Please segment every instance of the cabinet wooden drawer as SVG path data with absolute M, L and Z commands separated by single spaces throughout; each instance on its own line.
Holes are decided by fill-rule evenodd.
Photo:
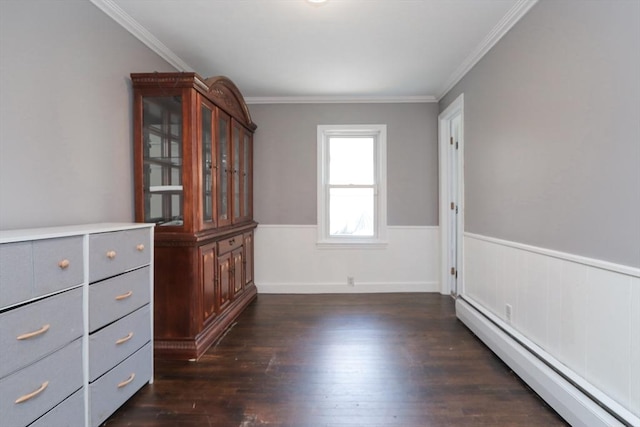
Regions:
M 93 334 L 89 338 L 89 380 L 92 382 L 101 375 L 125 359 L 145 344 L 150 341 L 151 336 L 150 315 L 150 306 L 146 305 L 105 328 Z
M 84 400 L 83 389 L 80 389 L 33 423 L 28 427 L 76 427 L 85 425 L 84 412 Z
M 78 288 L 13 309 L 0 314 L 0 366 L 0 378 L 5 376 L 23 367 L 64 346 L 82 335 L 83 331 L 82 288 Z
M 147 266 L 112 278 L 89 286 L 89 332 L 92 332 L 128 314 L 150 302 L 150 268 Z
M 0 244 L 0 308 L 26 300 L 31 297 L 33 284 L 32 255 L 31 242 L 14 243 Z
M 226 239 L 218 242 L 218 254 L 222 254 L 233 250 L 242 246 L 243 242 L 243 235 L 238 235 L 231 238 Z
M 90 419 L 91 426 L 98 426 L 110 415 L 146 383 L 151 379 L 151 370 L 152 362 L 151 343 L 148 343 L 134 354 L 93 383 L 89 385 Z
M 62 349 L 7 377 L 0 380 L 0 414 L 2 414 L 2 425 L 13 426 L 27 425 L 54 407 L 77 390 L 81 388 L 83 384 L 81 339 L 77 339 Z
M 73 237 L 40 240 L 33 243 L 34 297 L 43 295 L 77 285 L 82 283 L 84 278 L 83 259 L 83 238 L 79 236 Z
M 151 235 L 149 228 L 148 228 L 93 234 L 89 238 L 89 278 L 90 282 L 101 280 L 150 263 Z

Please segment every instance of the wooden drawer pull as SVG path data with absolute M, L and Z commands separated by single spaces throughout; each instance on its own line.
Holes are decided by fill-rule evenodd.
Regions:
M 144 244 L 138 244 L 136 247 L 136 249 L 140 252 L 144 251 L 145 247 Z
M 116 252 L 112 250 L 111 250 L 106 253 L 107 258 L 111 259 L 112 261 L 116 256 Z
M 127 385 L 133 381 L 135 377 L 135 373 L 132 373 L 127 379 L 121 382 L 116 386 L 119 388 L 121 388 Z
M 22 396 L 18 398 L 14 403 L 19 404 L 29 400 L 35 397 L 45 390 L 48 386 L 49 382 L 45 380 L 38 389 L 28 394 Z
M 118 339 L 115 343 L 117 345 L 122 344 L 128 341 L 133 337 L 134 333 L 132 332 L 131 331 L 128 335 L 122 338 Z
M 48 331 L 50 327 L 50 324 L 45 324 L 39 329 L 35 331 L 27 333 L 21 335 L 16 338 L 18 340 L 23 340 L 38 336 Z
M 67 259 L 62 259 L 58 264 L 59 268 L 61 269 L 65 269 L 69 267 L 70 263 L 71 262 Z
M 133 292 L 131 290 L 127 292 L 127 293 L 116 296 L 115 299 L 116 300 L 118 301 L 123 300 L 132 296 Z

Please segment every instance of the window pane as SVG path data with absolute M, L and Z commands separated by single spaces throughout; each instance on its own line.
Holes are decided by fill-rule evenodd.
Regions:
M 331 236 L 374 236 L 374 192 L 373 188 L 331 188 L 329 200 L 330 210 L 330 220 L 329 228 Z
M 329 142 L 329 184 L 340 185 L 356 184 L 359 185 L 374 185 L 374 137 L 330 137 Z

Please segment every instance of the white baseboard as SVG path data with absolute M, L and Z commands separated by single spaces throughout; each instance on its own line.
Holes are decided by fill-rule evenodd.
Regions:
M 556 411 L 574 427 L 621 426 L 625 425 L 602 408 L 595 402 L 527 349 L 497 326 L 479 311 L 459 297 L 456 301 L 456 316 L 521 378 Z
M 340 283 L 298 283 L 294 284 L 278 283 L 256 283 L 259 293 L 268 294 L 332 294 L 355 293 L 384 293 L 427 292 L 440 292 L 439 282 L 419 283 L 356 283 L 352 286 Z

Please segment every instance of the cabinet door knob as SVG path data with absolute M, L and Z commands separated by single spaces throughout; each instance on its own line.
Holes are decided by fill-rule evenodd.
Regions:
M 18 340 L 23 340 L 38 336 L 48 331 L 50 327 L 50 324 L 45 324 L 39 329 L 35 331 L 23 334 L 15 338 Z
M 115 297 L 115 300 L 119 301 L 127 298 L 131 297 L 133 293 L 133 291 L 129 290 L 127 293 L 119 295 Z
M 127 379 L 121 382 L 116 386 L 119 388 L 121 388 L 127 385 L 133 381 L 135 377 L 135 373 L 132 373 Z
M 133 337 L 134 333 L 132 332 L 131 331 L 128 335 L 122 338 L 118 339 L 115 343 L 117 345 L 123 344 L 124 343 L 128 341 Z
M 140 252 L 144 251 L 145 246 L 143 245 L 145 244 L 138 244 L 136 247 L 136 249 Z
M 67 259 L 62 259 L 58 264 L 59 268 L 61 269 L 65 269 L 69 267 L 70 263 L 71 262 Z
M 107 258 L 112 259 L 114 259 L 116 256 L 116 252 L 112 250 L 111 250 L 106 253 Z
M 18 398 L 14 403 L 19 404 L 29 400 L 35 397 L 42 392 L 48 387 L 49 382 L 45 380 L 38 389 L 30 393 L 24 395 Z

